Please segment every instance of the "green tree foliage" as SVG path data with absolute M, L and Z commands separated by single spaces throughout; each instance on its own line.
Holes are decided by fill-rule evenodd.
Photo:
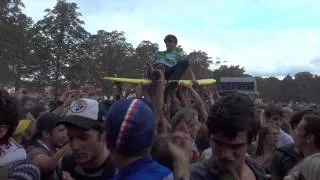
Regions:
M 209 58 L 206 52 L 200 51 L 194 51 L 187 55 L 187 58 L 189 61 L 192 69 L 195 73 L 198 79 L 199 78 L 209 78 L 211 75 L 212 77 L 212 72 L 210 69 L 210 64 L 212 64 L 212 63 L 210 56 Z
M 70 3 L 65 0 L 58 0 L 55 6 L 51 9 L 45 9 L 46 14 L 42 19 L 35 23 L 21 11 L 24 6 L 21 0 L 0 0 L 0 84 L 14 84 L 17 88 L 23 83 L 29 87 L 36 85 L 37 89 L 45 87 L 49 85 L 55 87 L 57 93 L 63 83 L 72 81 L 76 82 L 80 85 L 87 85 L 98 84 L 103 87 L 106 93 L 110 92 L 112 87 L 111 83 L 102 79 L 103 76 L 112 76 L 116 75 L 121 77 L 144 78 L 154 55 L 159 49 L 159 44 L 144 39 L 135 49 L 127 40 L 124 32 L 99 30 L 94 34 L 88 33 L 83 27 L 84 23 L 81 19 L 81 14 L 76 3 Z M 272 77 L 267 78 L 257 77 L 256 78 L 260 95 L 264 100 L 271 101 L 297 101 L 320 102 L 318 94 L 320 91 L 320 77 L 309 72 L 300 72 L 292 76 L 288 75 L 282 80 Z M 182 46 L 178 46 L 177 50 L 188 60 L 197 78 L 214 78 L 218 80 L 222 77 L 243 77 L 250 76 L 246 73 L 244 68 L 237 65 L 228 66 L 223 64 L 227 62 L 218 57 L 210 58 L 206 52 L 199 50 L 188 53 L 185 52 Z M 185 74 L 182 79 L 190 79 Z
M 157 43 L 153 43 L 149 41 L 142 41 L 137 47 L 135 50 L 136 57 L 137 63 L 137 74 L 141 76 L 146 77 L 146 68 L 147 70 L 150 66 L 152 60 L 157 51 L 159 51 L 159 46 Z
M 231 65 L 232 66 L 222 65 L 220 67 L 213 72 L 213 77 L 217 79 L 218 80 L 222 77 L 246 77 L 250 75 L 245 74 L 245 70 L 244 68 L 239 66 L 240 65 L 235 66 Z
M 31 58 L 30 60 L 31 55 L 30 51 L 28 31 L 32 22 L 30 18 L 23 14 L 21 10 L 24 6 L 21 0 L 2 0 L 0 3 L 0 65 L 1 69 L 0 74 L 0 80 L 3 82 L 14 82 L 15 86 L 19 87 L 22 78 L 27 78 L 27 75 L 30 73 L 27 66 L 27 62 L 32 62 Z
M 40 71 L 46 71 L 44 72 L 38 72 L 38 74 L 48 74 L 50 78 L 49 83 L 52 79 L 56 88 L 55 94 L 57 95 L 60 84 L 62 79 L 67 75 L 69 75 L 69 78 L 77 78 L 74 73 L 70 73 L 69 69 L 74 67 L 77 63 L 81 63 L 84 53 L 82 48 L 81 50 L 81 46 L 87 39 L 89 34 L 85 30 L 82 26 L 85 23 L 80 19 L 81 15 L 78 11 L 78 7 L 76 3 L 69 3 L 64 0 L 58 0 L 57 3 L 53 9 L 46 9 L 45 12 L 47 13 L 42 20 L 38 21 L 34 26 L 34 30 L 36 34 L 37 39 L 41 39 L 44 44 L 44 48 L 47 53 L 45 53 L 46 59 L 43 57 L 39 57 L 40 63 L 38 64 L 47 64 L 47 68 L 45 69 L 40 68 Z

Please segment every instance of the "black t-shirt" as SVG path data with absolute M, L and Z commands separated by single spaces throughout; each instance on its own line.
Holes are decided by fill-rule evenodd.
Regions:
M 294 147 L 291 143 L 290 145 L 285 146 L 277 149 L 273 154 L 272 160 L 270 166 L 270 170 L 272 175 L 276 175 L 281 178 L 283 179 L 289 172 L 299 161 L 303 159 L 303 157 L 302 153 L 300 153 L 296 152 Z
M 116 170 L 116 166 L 110 154 L 105 161 L 100 167 L 101 168 L 91 169 L 85 169 L 83 168 L 75 162 L 73 156 L 71 155 L 72 156 L 67 156 L 62 159 L 59 164 L 56 170 L 54 177 L 55 180 L 62 180 L 62 171 L 66 171 L 70 173 L 71 177 L 75 179 L 76 180 L 107 180 L 113 177 L 114 177 Z

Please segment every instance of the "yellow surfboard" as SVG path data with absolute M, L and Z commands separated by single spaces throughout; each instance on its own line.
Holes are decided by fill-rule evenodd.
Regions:
M 108 80 L 119 83 L 134 84 L 141 84 L 146 85 L 151 83 L 153 81 L 146 79 L 139 79 L 127 78 L 109 77 L 104 77 L 105 80 Z M 214 79 L 199 79 L 197 81 L 199 85 L 210 85 L 215 83 L 217 81 Z M 192 82 L 191 80 L 180 80 L 179 83 L 183 83 L 188 85 L 193 83 Z

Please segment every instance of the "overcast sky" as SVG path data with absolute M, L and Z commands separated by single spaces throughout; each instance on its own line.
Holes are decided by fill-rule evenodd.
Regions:
M 116 30 L 124 31 L 129 42 L 136 46 L 141 40 L 148 40 L 160 44 L 161 49 L 164 49 L 163 39 L 165 35 L 171 33 L 177 35 L 180 45 L 188 52 L 195 50 L 202 50 L 207 52 L 210 57 L 220 57 L 230 64 L 244 66 L 247 72 L 253 75 L 268 76 L 283 76 L 287 74 L 294 74 L 300 71 L 308 71 L 320 74 L 320 0 L 201 0 L 197 1 L 191 0 L 163 0 L 159 1 L 153 0 L 68 0 L 77 3 L 83 16 L 86 30 L 93 33 L 101 29 L 108 31 Z M 23 12 L 32 17 L 35 22 L 44 16 L 43 9 L 54 7 L 56 0 L 23 0 L 26 7 Z

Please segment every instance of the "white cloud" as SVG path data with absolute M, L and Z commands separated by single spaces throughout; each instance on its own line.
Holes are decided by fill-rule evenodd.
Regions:
M 24 13 L 25 13 L 29 16 L 33 18 L 34 21 L 36 21 L 42 18 L 45 14 L 43 11 L 47 8 L 53 8 L 56 3 L 56 1 L 54 0 L 22 0 L 26 7 L 27 8 L 23 9 Z
M 225 23 L 231 23 L 237 20 L 229 13 L 223 14 L 218 12 L 227 11 L 231 1 L 212 1 L 212 9 L 203 9 L 209 1 L 204 1 L 200 3 L 193 1 L 184 1 L 180 0 L 174 1 L 168 6 L 160 6 L 156 1 L 140 1 L 133 6 L 123 6 L 130 1 L 105 1 L 97 6 L 97 4 L 91 4 L 86 0 L 80 0 L 78 4 L 86 22 L 86 27 L 90 32 L 94 33 L 98 30 L 103 29 L 107 31 L 117 30 L 124 31 L 129 42 L 136 46 L 141 40 L 148 40 L 158 43 L 161 49 L 164 49 L 163 39 L 166 34 L 171 33 L 177 35 L 179 42 L 186 51 L 199 50 L 205 51 L 212 57 L 221 57 L 230 64 L 244 66 L 248 72 L 257 75 L 267 75 L 282 76 L 289 73 L 292 74 L 301 71 L 310 71 L 316 73 L 320 73 L 320 68 L 311 63 L 311 60 L 320 55 L 320 26 L 317 28 L 287 28 L 277 29 L 268 27 L 251 29 L 236 28 L 230 29 L 222 27 Z M 35 20 L 39 19 L 44 15 L 42 12 L 44 8 L 53 7 L 56 1 L 52 0 L 24 0 L 27 7 L 26 13 Z M 297 6 L 309 3 L 316 2 L 309 0 L 282 0 L 278 1 L 272 0 L 261 0 L 260 3 L 266 3 L 273 7 L 280 6 Z M 250 1 L 235 1 L 242 7 Z M 171 18 L 173 12 L 177 13 L 175 19 Z M 237 5 L 233 7 L 229 9 L 236 9 Z M 92 5 L 91 9 L 86 7 Z M 202 9 L 200 12 L 195 9 Z M 149 8 L 145 9 L 148 4 Z M 210 18 L 210 13 L 213 14 Z
M 249 44 L 244 40 L 242 43 L 237 45 L 230 49 L 230 60 L 235 63 L 238 62 L 245 67 L 250 72 L 266 74 L 274 73 L 275 74 L 292 73 L 300 71 L 310 71 L 320 73 L 320 68 L 311 65 L 310 61 L 316 56 L 320 54 L 320 35 L 316 32 L 320 32 L 320 28 L 318 29 L 309 29 L 305 30 L 293 29 L 273 31 L 250 31 L 249 35 L 244 35 L 249 33 L 245 32 L 243 37 L 247 37 Z M 263 37 L 260 41 L 252 42 L 252 38 L 255 38 L 255 34 L 258 34 Z M 233 38 L 232 34 L 229 38 Z

